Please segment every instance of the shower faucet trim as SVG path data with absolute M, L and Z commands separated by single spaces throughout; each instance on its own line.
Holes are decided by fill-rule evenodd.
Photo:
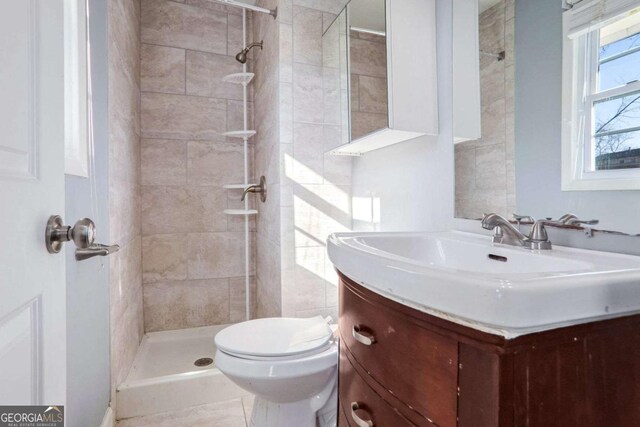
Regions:
M 252 185 L 246 188 L 242 194 L 241 201 L 244 201 L 248 193 L 260 193 L 260 200 L 264 203 L 266 200 L 267 195 L 266 180 L 265 176 L 261 176 L 260 183 L 256 185 Z

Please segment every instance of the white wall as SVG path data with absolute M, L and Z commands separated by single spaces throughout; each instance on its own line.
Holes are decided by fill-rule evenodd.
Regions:
M 354 229 L 359 230 L 373 229 L 383 231 L 433 231 L 450 229 L 454 212 L 454 150 L 452 130 L 452 68 L 451 64 L 452 48 L 452 1 L 437 1 L 438 96 L 439 102 L 440 133 L 438 137 L 423 137 L 368 153 L 353 161 L 352 185 L 354 220 Z
M 567 212 L 572 212 L 585 219 L 599 218 L 599 229 L 621 231 L 629 233 L 640 233 L 638 214 L 640 210 L 640 191 L 561 191 L 561 119 L 562 59 L 562 4 L 555 0 L 542 0 L 534 2 L 517 0 L 515 11 L 515 48 L 517 65 L 515 79 L 515 148 L 517 209 L 518 213 L 540 217 L 558 217 Z M 540 76 L 544 76 L 544 84 L 540 85 Z

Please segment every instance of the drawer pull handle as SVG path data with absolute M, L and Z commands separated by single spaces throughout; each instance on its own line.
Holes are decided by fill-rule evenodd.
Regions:
M 359 325 L 354 325 L 352 331 L 353 338 L 357 341 L 365 345 L 369 346 L 376 342 L 375 338 L 372 334 L 364 333 L 361 329 Z
M 360 409 L 361 411 L 366 412 L 359 406 L 358 402 L 352 402 L 351 405 L 351 416 L 355 423 L 360 427 L 374 427 L 374 424 L 372 420 L 365 420 L 361 418 L 357 415 L 355 411 Z

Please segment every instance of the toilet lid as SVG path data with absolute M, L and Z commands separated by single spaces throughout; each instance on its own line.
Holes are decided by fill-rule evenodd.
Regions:
M 327 322 L 320 316 L 302 319 L 298 318 L 273 318 L 257 319 L 235 324 L 224 329 L 215 336 L 216 347 L 225 353 L 250 356 L 275 357 L 289 356 L 313 351 L 327 344 L 333 333 Z

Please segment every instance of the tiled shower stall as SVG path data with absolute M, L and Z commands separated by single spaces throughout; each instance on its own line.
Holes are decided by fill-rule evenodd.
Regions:
M 110 116 L 110 196 L 111 238 L 123 247 L 111 263 L 112 325 L 112 393 L 126 377 L 144 333 L 228 324 L 245 320 L 244 218 L 224 215 L 224 209 L 241 208 L 241 190 L 222 188 L 226 184 L 243 181 L 243 141 L 222 136 L 225 131 L 243 129 L 243 87 L 221 81 L 225 75 L 242 72 L 242 65 L 233 58 L 243 47 L 243 11 L 211 0 L 109 0 L 110 47 L 109 52 Z M 251 207 L 259 211 L 249 222 L 251 317 L 337 315 L 337 278 L 326 255 L 325 240 L 331 232 L 351 230 L 351 159 L 324 154 L 342 142 L 341 75 L 330 46 L 323 44 L 323 35 L 344 5 L 344 0 L 259 0 L 256 5 L 278 10 L 277 20 L 267 14 L 246 12 L 246 42 L 264 40 L 264 50 L 252 49 L 247 68 L 256 75 L 248 87 L 249 128 L 258 132 L 249 142 L 250 181 L 266 176 L 268 197 L 265 204 L 251 194 Z

